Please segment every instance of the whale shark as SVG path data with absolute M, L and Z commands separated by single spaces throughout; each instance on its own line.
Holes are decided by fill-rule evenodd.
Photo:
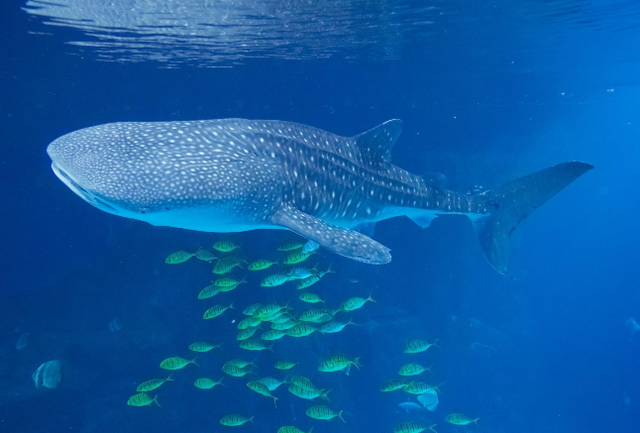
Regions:
M 534 210 L 593 167 L 578 161 L 565 162 L 473 195 L 449 190 L 428 178 L 413 174 L 391 163 L 391 151 L 402 131 L 402 121 L 394 119 L 353 137 L 345 137 L 305 125 L 275 120 L 218 119 L 214 120 L 159 122 L 123 122 L 98 125 L 68 133 L 47 146 L 53 172 L 75 193 L 92 205 L 108 213 L 153 224 L 205 232 L 237 232 L 258 229 L 288 229 L 342 256 L 367 264 L 385 264 L 391 261 L 390 249 L 367 236 L 375 222 L 404 215 L 424 229 L 437 217 L 450 214 L 465 214 L 472 222 L 485 255 L 493 268 L 504 274 L 508 268 L 509 239 L 516 227 Z

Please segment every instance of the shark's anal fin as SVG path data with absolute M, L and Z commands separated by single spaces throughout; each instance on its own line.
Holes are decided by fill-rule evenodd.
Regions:
M 272 216 L 272 223 L 286 228 L 304 237 L 317 243 L 327 249 L 345 257 L 368 264 L 385 264 L 391 261 L 390 250 L 386 247 L 368 237 L 357 232 L 339 227 L 303 212 L 290 205 L 285 205 Z

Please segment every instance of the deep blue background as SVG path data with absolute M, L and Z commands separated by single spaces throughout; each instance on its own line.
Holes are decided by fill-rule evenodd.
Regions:
M 640 36 L 637 30 L 640 8 L 625 2 L 599 2 L 595 16 L 580 13 L 581 2 L 525 2 L 543 11 L 521 26 L 510 25 L 519 7 L 491 1 L 485 9 L 468 12 L 475 19 L 436 32 L 426 41 L 403 41 L 396 60 L 252 60 L 228 70 L 158 69 L 156 64 L 118 65 L 64 54 L 71 30 L 55 29 L 54 36 L 28 35 L 27 30 L 52 31 L 20 10 L 18 1 L 0 3 L 0 165 L 2 203 L 0 235 L 0 432 L 217 431 L 219 417 L 233 410 L 255 416 L 257 426 L 245 430 L 273 432 L 281 425 L 295 424 L 306 430 L 315 423 L 317 432 L 383 432 L 407 417 L 395 407 L 407 396 L 382 394 L 377 389 L 408 359 L 400 350 L 406 338 L 440 339 L 442 351 L 429 350 L 422 361 L 435 364 L 436 382 L 445 382 L 439 410 L 424 419 L 439 424 L 438 431 L 467 431 L 444 424 L 448 412 L 464 412 L 481 420 L 468 431 L 633 432 L 640 426 L 640 341 L 624 324 L 630 316 L 640 320 L 639 231 Z M 347 424 L 312 422 L 303 413 L 307 405 L 280 388 L 278 410 L 266 399 L 249 392 L 240 379 L 207 393 L 192 388 L 195 370 L 179 372 L 180 380 L 159 390 L 162 409 L 135 409 L 124 404 L 140 381 L 163 374 L 156 366 L 165 356 L 187 355 L 186 346 L 197 338 L 224 341 L 227 353 L 201 357 L 202 369 L 215 379 L 225 358 L 238 355 L 254 359 L 234 348 L 234 319 L 241 318 L 238 311 L 228 313 L 215 324 L 201 322 L 202 306 L 194 297 L 210 278 L 207 266 L 194 261 L 174 268 L 161 263 L 169 252 L 211 244 L 218 236 L 155 227 L 106 215 L 77 198 L 51 172 L 45 148 L 56 137 L 79 128 L 114 121 L 190 120 L 227 117 L 278 119 L 308 124 L 343 135 L 354 135 L 391 118 L 402 118 L 406 127 L 394 151 L 394 163 L 415 172 L 444 172 L 452 189 L 466 190 L 471 185 L 491 186 L 565 160 L 581 159 L 597 166 L 530 217 L 515 236 L 509 276 L 499 276 L 487 265 L 465 218 L 441 218 L 424 232 L 404 218 L 379 223 L 375 238 L 393 250 L 393 263 L 382 267 L 363 266 L 326 253 L 319 261 L 325 266 L 332 262 L 339 273 L 318 284 L 317 292 L 336 305 L 348 296 L 373 294 L 378 303 L 368 304 L 353 316 L 363 326 L 347 328 L 342 334 L 276 342 L 277 355 L 302 360 L 302 373 L 332 389 L 332 406 L 346 411 Z M 38 365 L 51 359 L 63 359 L 67 375 L 58 391 L 35 390 L 29 376 Z M 298 297 L 290 287 L 267 292 L 259 287 L 253 282 L 219 300 L 222 304 L 234 299 L 239 307 L 263 300 L 284 301 Z M 363 371 L 326 376 L 315 371 L 318 359 L 337 350 L 362 358 Z M 237 235 L 249 258 L 271 256 L 284 233 L 254 232 Z M 274 374 L 270 367 L 276 356 L 268 352 L 257 357 L 260 374 Z M 29 347 L 16 352 L 15 341 L 25 330 L 31 334 Z M 124 320 L 120 333 L 107 330 L 114 316 Z

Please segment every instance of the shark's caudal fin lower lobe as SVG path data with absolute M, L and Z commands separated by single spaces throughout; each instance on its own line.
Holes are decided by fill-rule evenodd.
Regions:
M 594 166 L 580 162 L 566 162 L 514 180 L 477 195 L 475 198 L 485 203 L 487 209 L 491 209 L 488 217 L 479 219 L 474 222 L 474 227 L 485 255 L 494 269 L 503 274 L 507 272 L 508 257 L 510 245 L 510 236 L 517 226 L 521 222 L 536 209 Z

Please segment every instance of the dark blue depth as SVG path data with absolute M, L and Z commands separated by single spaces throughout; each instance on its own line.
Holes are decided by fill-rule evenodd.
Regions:
M 157 63 L 123 64 L 97 62 L 93 52 L 64 44 L 82 37 L 76 30 L 48 26 L 21 10 L 22 1 L 3 1 L 0 5 L 0 189 L 3 203 L 0 221 L 0 432 L 223 432 L 218 419 L 231 412 L 255 416 L 255 423 L 232 431 L 275 432 L 283 424 L 316 432 L 391 432 L 398 422 L 412 419 L 437 426 L 438 432 L 636 432 L 640 423 L 640 336 L 625 324 L 630 317 L 640 321 L 639 232 L 640 46 L 638 4 L 611 0 L 599 8 L 582 1 L 512 3 L 495 0 L 470 9 L 462 2 L 433 2 L 449 18 L 428 31 L 407 32 L 392 45 L 395 55 L 347 58 L 339 53 L 328 58 L 296 60 L 250 58 L 229 69 L 199 69 L 190 64 L 174 70 L 159 69 Z M 211 280 L 209 266 L 194 259 L 180 266 L 165 266 L 164 259 L 171 251 L 196 249 L 224 238 L 242 243 L 248 259 L 279 257 L 274 248 L 289 236 L 286 232 L 258 231 L 224 236 L 153 227 L 99 212 L 70 192 L 51 172 L 45 148 L 53 139 L 76 129 L 108 122 L 210 119 L 229 117 L 296 121 L 349 137 L 395 117 L 404 120 L 404 131 L 392 154 L 394 163 L 415 173 L 444 173 L 449 188 L 464 191 L 475 185 L 491 186 L 566 160 L 583 160 L 596 167 L 532 215 L 515 234 L 509 275 L 500 276 L 486 263 L 469 222 L 463 217 L 440 218 L 424 231 L 405 218 L 380 222 L 374 238 L 392 249 L 394 261 L 380 268 L 352 262 L 322 250 L 317 262 L 338 270 L 313 288 L 334 307 L 348 297 L 373 295 L 374 300 L 352 315 L 357 324 L 338 334 L 274 341 L 274 353 L 247 353 L 236 347 L 235 335 L 241 309 L 254 302 L 276 301 L 304 308 L 293 285 L 271 289 L 260 288 L 257 275 L 249 274 L 251 282 L 206 304 L 235 302 L 239 309 L 203 323 L 204 304 L 195 297 Z M 309 405 L 280 388 L 278 405 L 246 388 L 246 380 L 224 377 L 225 386 L 202 392 L 191 384 L 198 377 L 222 378 L 221 364 L 234 356 L 257 361 L 259 376 L 285 376 L 270 367 L 276 359 L 289 358 L 303 363 L 298 372 L 332 390 L 330 407 L 345 411 L 345 421 L 313 421 L 303 413 Z M 402 353 L 406 339 L 438 339 L 442 350 L 431 349 L 414 360 L 434 367 L 437 377 L 423 376 L 428 383 L 444 383 L 437 412 L 411 415 L 398 408 L 409 394 L 379 392 L 382 383 L 395 377 L 399 366 L 415 359 Z M 157 366 L 166 356 L 193 356 L 186 348 L 192 341 L 223 342 L 225 351 L 199 355 L 200 369 L 188 367 L 158 391 L 161 407 L 135 408 L 125 405 L 140 381 L 167 375 Z M 57 390 L 36 390 L 30 376 L 43 361 L 62 359 L 66 374 Z M 335 351 L 361 358 L 362 371 L 320 374 L 316 364 Z M 480 418 L 479 426 L 454 427 L 443 420 L 452 411 Z M 16 341 L 28 331 L 28 347 L 16 351 Z M 123 321 L 120 332 L 108 329 L 114 317 Z M 383 34 L 362 33 L 383 45 Z M 421 2 L 393 2 L 417 9 Z M 28 34 L 49 31 L 53 36 Z

